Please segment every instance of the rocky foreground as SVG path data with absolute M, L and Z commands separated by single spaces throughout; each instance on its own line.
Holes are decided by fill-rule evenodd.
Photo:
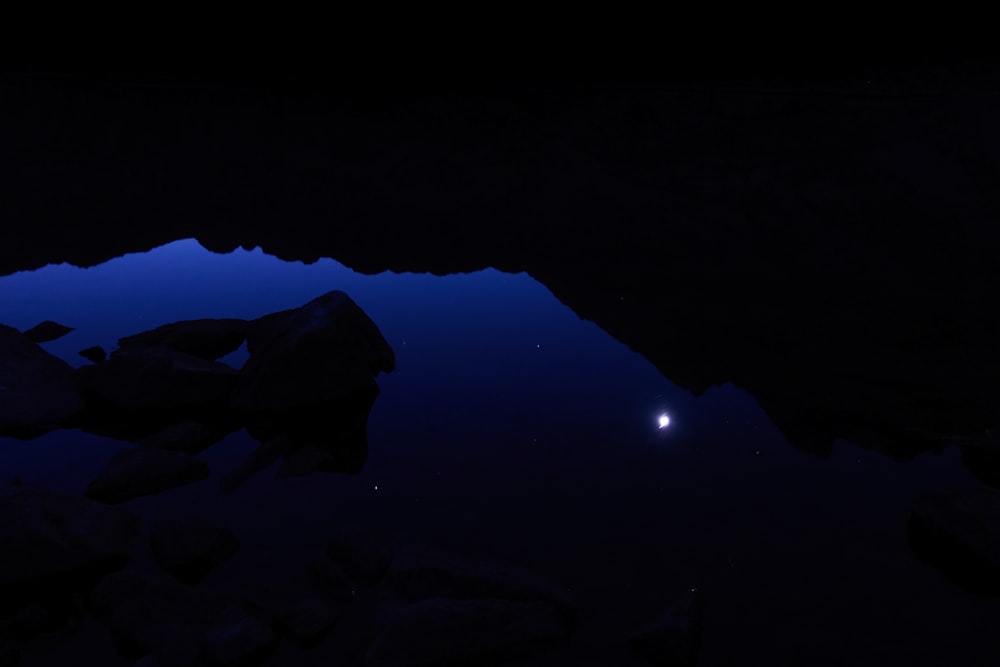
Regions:
M 244 428 L 261 444 L 241 466 L 222 477 L 222 490 L 229 491 L 280 458 L 279 475 L 299 475 L 317 471 L 358 471 L 366 458 L 366 418 L 378 391 L 375 376 L 395 369 L 394 354 L 377 327 L 348 296 L 335 290 L 299 308 L 248 321 L 235 319 L 177 322 L 121 339 L 115 351 L 84 350 L 93 364 L 75 370 L 37 345 L 70 330 L 52 322 L 33 333 L 0 327 L 0 435 L 29 438 L 57 428 L 79 428 L 134 443 L 114 455 L 80 498 L 12 484 L 0 499 L 0 667 L 16 665 L 51 633 L 67 633 L 95 620 L 109 632 L 121 656 L 143 666 L 274 664 L 282 642 L 310 651 L 339 626 L 346 626 L 339 664 L 395 666 L 500 664 L 546 654 L 572 641 L 577 605 L 559 585 L 519 568 L 415 544 L 401 545 L 378 533 L 347 531 L 330 536 L 320 553 L 301 553 L 303 575 L 295 586 L 276 586 L 252 580 L 235 591 L 214 586 L 212 576 L 239 558 L 240 538 L 229 528 L 198 520 L 147 520 L 117 504 L 209 477 L 208 464 L 197 456 L 232 430 Z M 701 632 L 700 593 L 693 593 L 620 645 L 658 665 L 693 665 Z M 246 343 L 250 357 L 239 371 L 217 360 Z
M 297 308 L 249 321 L 236 319 L 177 322 L 121 339 L 113 352 L 84 350 L 93 364 L 75 370 L 37 345 L 70 329 L 52 322 L 23 333 L 0 325 L 0 435 L 29 438 L 57 428 L 78 428 L 132 442 L 112 457 L 81 498 L 13 485 L 0 496 L 0 665 L 17 665 L 38 638 L 97 620 L 109 632 L 122 655 L 143 666 L 272 664 L 283 642 L 310 651 L 340 626 L 351 639 L 339 648 L 343 664 L 398 666 L 500 664 L 554 654 L 573 640 L 576 603 L 559 585 L 517 568 L 415 544 L 398 545 L 384 535 L 350 532 L 331 535 L 321 553 L 301 553 L 303 580 L 290 588 L 250 582 L 237 593 L 212 586 L 211 574 L 238 558 L 241 539 L 229 528 L 202 521 L 146 520 L 116 504 L 209 478 L 208 464 L 198 455 L 232 431 L 243 428 L 261 444 L 239 467 L 222 476 L 222 491 L 231 492 L 251 476 L 280 460 L 279 475 L 359 471 L 366 458 L 366 418 L 378 392 L 375 376 L 395 369 L 394 353 L 370 318 L 346 295 L 335 290 Z M 908 530 L 915 553 L 959 585 L 978 594 L 1000 594 L 1000 491 L 929 491 L 914 506 Z M 621 640 L 621 646 L 655 665 L 691 665 L 697 662 L 702 632 L 703 591 L 692 589 L 665 604 L 663 613 Z M 250 357 L 240 370 L 218 361 L 245 343 Z
M 136 447 L 118 452 L 88 490 L 90 497 L 116 503 L 208 477 L 208 465 L 194 457 L 229 433 L 243 427 L 262 444 L 249 460 L 225 479 L 230 491 L 252 474 L 280 458 L 286 460 L 279 474 L 306 474 L 315 470 L 358 471 L 366 458 L 366 417 L 379 390 L 374 377 L 395 368 L 394 352 L 369 317 L 345 294 L 334 290 L 297 309 L 275 313 L 254 320 L 214 319 L 178 322 L 123 338 L 110 356 L 84 350 L 96 363 L 75 370 L 37 345 L 36 328 L 24 334 L 0 324 L 0 435 L 30 439 L 55 428 L 75 428 L 135 443 Z M 217 360 L 246 343 L 250 357 L 239 371 Z M 70 328 L 48 322 L 43 331 L 65 334 Z
M 519 568 L 415 544 L 400 545 L 378 533 L 347 531 L 332 535 L 321 552 L 301 554 L 304 576 L 298 585 L 282 587 L 249 581 L 236 592 L 198 584 L 213 570 L 225 567 L 240 549 L 239 538 L 226 528 L 199 521 L 156 521 L 151 527 L 148 545 L 139 539 L 141 519 L 131 512 L 96 501 L 27 488 L 11 488 L 0 501 L 0 535 L 5 546 L 0 559 L 0 665 L 16 665 L 33 642 L 51 633 L 72 632 L 88 619 L 100 621 L 123 656 L 142 666 L 271 664 L 280 644 L 288 641 L 304 652 L 314 649 L 341 624 L 347 627 L 338 646 L 341 664 L 407 667 L 438 665 L 497 665 L 555 651 L 571 642 L 576 622 L 576 604 L 568 593 L 552 582 Z M 696 661 L 701 631 L 701 593 L 693 590 L 622 644 L 655 665 L 691 665 Z M 156 568 L 143 567 L 141 555 L 147 548 Z

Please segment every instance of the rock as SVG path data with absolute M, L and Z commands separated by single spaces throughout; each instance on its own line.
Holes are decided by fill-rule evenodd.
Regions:
M 206 522 L 161 521 L 153 525 L 150 543 L 151 554 L 160 567 L 184 583 L 194 584 L 200 582 L 208 572 L 235 555 L 239 547 L 239 543 L 232 531 Z
M 651 664 L 660 667 L 682 667 L 695 665 L 700 646 L 703 621 L 703 599 L 700 591 L 692 589 L 681 599 L 669 608 L 663 615 L 634 634 L 629 641 L 631 648 Z
M 19 649 L 12 643 L 0 637 L 0 667 L 16 667 L 19 663 L 21 658 Z
M 281 478 L 310 475 L 315 472 L 335 468 L 339 459 L 330 448 L 313 445 L 305 445 L 300 448 L 294 449 L 285 459 L 276 473 L 276 477 Z
M 84 409 L 85 402 L 73 370 L 68 364 L 44 351 L 35 343 L 12 328 L 0 325 L 0 436 L 32 437 L 61 426 Z
M 393 557 L 393 552 L 391 542 L 383 536 L 365 531 L 353 530 L 340 533 L 331 538 L 326 549 L 327 557 L 339 564 L 351 579 L 367 584 L 377 583 L 383 578 Z
M 234 606 L 226 609 L 214 620 L 203 636 L 206 649 L 214 661 L 224 666 L 244 664 L 262 657 L 275 644 L 276 639 L 271 629 L 258 618 L 245 610 Z
M 389 585 L 406 601 L 417 601 L 433 597 L 444 597 L 465 599 L 480 598 L 492 598 L 513 601 L 545 601 L 551 603 L 571 620 L 574 616 L 574 603 L 567 593 L 535 574 L 502 564 L 478 561 L 419 547 L 412 546 L 401 550 L 393 560 L 388 573 Z
M 288 410 L 308 405 L 338 400 L 356 393 L 378 393 L 374 378 L 380 371 L 390 372 L 395 366 L 393 351 L 369 317 L 343 292 L 335 291 L 324 295 L 291 312 L 274 314 L 251 323 L 247 340 L 250 356 L 240 373 L 239 382 L 230 404 L 234 409 L 251 412 Z
M 52 341 L 62 337 L 75 329 L 52 321 L 46 320 L 23 332 L 26 338 L 36 343 L 40 343 Z
M 299 642 L 310 643 L 324 636 L 337 622 L 338 614 L 330 602 L 321 595 L 307 591 L 287 591 L 261 590 L 249 596 L 249 601 L 254 607 L 267 616 L 280 632 Z
M 0 604 L 28 594 L 34 602 L 50 594 L 60 595 L 79 581 L 85 581 L 101 572 L 122 566 L 129 558 L 139 530 L 139 519 L 129 512 L 90 500 L 25 488 L 12 492 L 0 501 L 0 598 Z
M 103 362 L 107 357 L 106 351 L 100 346 L 94 346 L 78 351 L 79 355 L 95 363 Z
M 12 617 L 5 621 L 3 631 L 8 637 L 16 640 L 23 641 L 52 626 L 52 615 L 46 607 L 36 602 L 33 602 L 17 610 Z
M 152 582 L 149 576 L 130 570 L 120 570 L 109 574 L 102 579 L 91 594 L 91 606 L 98 615 L 108 617 L 124 603 L 143 594 Z
M 368 455 L 367 438 L 367 419 L 374 396 L 349 398 L 332 405 L 318 404 L 289 413 L 283 413 L 280 420 L 271 420 L 265 423 L 251 423 L 247 425 L 247 433 L 260 443 L 237 468 L 226 474 L 219 483 L 225 493 L 232 493 L 253 476 L 282 460 L 275 477 L 303 476 L 314 472 L 356 474 L 363 468 Z
M 78 369 L 80 381 L 85 390 L 114 409 L 128 411 L 167 411 L 202 408 L 224 402 L 236 384 L 237 372 L 225 364 L 207 360 L 163 347 L 142 347 L 115 351 L 107 361 Z
M 170 323 L 157 328 L 119 339 L 118 343 L 120 350 L 148 347 L 162 347 L 207 360 L 215 360 L 232 352 L 240 347 L 246 338 L 248 322 L 241 319 L 200 319 Z
M 135 655 L 152 654 L 158 664 L 171 665 L 202 664 L 202 635 L 231 603 L 222 596 L 170 582 L 163 582 L 133 574 L 126 579 L 117 576 L 115 581 L 102 583 L 94 597 L 100 599 L 112 631 L 117 641 L 126 652 Z
M 318 589 L 335 600 L 344 601 L 350 601 L 356 596 L 357 586 L 347 575 L 339 563 L 326 557 L 322 557 L 313 561 L 310 567 L 310 574 Z
M 136 445 L 141 448 L 157 449 L 169 451 L 177 451 L 192 454 L 197 454 L 216 443 L 232 430 L 227 426 L 219 424 L 207 424 L 203 422 L 192 420 L 184 420 L 170 425 L 159 431 L 136 440 Z
M 279 458 L 292 451 L 293 444 L 289 438 L 283 436 L 263 442 L 251 451 L 245 460 L 235 469 L 224 475 L 220 481 L 220 489 L 228 495 L 236 490 L 255 474 L 273 465 Z
M 496 600 L 458 600 L 443 598 L 431 598 L 411 605 L 383 607 L 376 629 L 376 638 L 368 653 L 366 664 L 371 667 L 420 667 L 436 665 L 474 665 L 497 664 L 504 660 L 529 656 L 569 640 L 573 628 L 553 605 L 543 602 L 515 602 Z
M 268 314 L 252 320 L 248 323 L 246 340 L 248 353 L 253 354 L 259 351 L 262 345 L 267 343 L 276 333 L 282 322 L 299 310 L 295 308 Z
M 1000 490 L 980 489 L 936 491 L 923 493 L 914 504 L 909 521 L 909 536 L 911 545 L 918 556 L 942 572 L 956 584 L 975 593 L 1000 594 Z
M 126 448 L 115 454 L 101 473 L 89 485 L 86 493 L 87 497 L 112 503 L 117 503 L 137 497 L 152 494 L 205 479 L 209 476 L 209 468 L 205 462 L 183 453 L 151 449 Z
M 200 637 L 191 628 L 181 625 L 167 625 L 162 627 L 150 646 L 152 652 L 136 661 L 135 667 L 194 667 L 205 664 Z
M 980 481 L 995 488 L 1000 488 L 1000 444 L 995 436 L 988 441 L 965 445 L 961 447 L 961 460 L 964 467 Z

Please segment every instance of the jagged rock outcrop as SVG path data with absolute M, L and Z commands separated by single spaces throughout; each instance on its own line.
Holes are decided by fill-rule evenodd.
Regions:
M 146 331 L 119 339 L 118 344 L 121 350 L 148 347 L 162 347 L 207 360 L 215 360 L 238 349 L 246 338 L 247 324 L 245 320 L 233 318 L 224 319 L 204 319 L 180 321 L 163 325 L 154 329 Z
M 72 590 L 74 585 L 103 571 L 120 567 L 130 558 L 139 530 L 139 519 L 128 511 L 99 502 L 21 486 L 10 491 L 0 501 L 0 586 L 0 606 L 27 594 L 34 602 Z
M 125 448 L 114 455 L 105 467 L 87 487 L 87 497 L 111 503 L 119 503 L 133 498 L 156 493 L 205 479 L 209 476 L 209 467 L 204 461 L 180 452 L 140 448 Z
M 32 437 L 61 426 L 81 412 L 86 405 L 73 369 L 69 365 L 48 353 L 15 329 L 0 324 L 0 435 L 19 437 Z
M 287 410 L 343 399 L 355 394 L 378 392 L 374 377 L 380 372 L 390 372 L 396 367 L 393 351 L 371 319 L 343 292 L 333 290 L 295 310 L 271 315 L 251 323 L 247 341 L 250 356 L 241 370 L 238 383 L 230 401 L 230 407 L 242 412 L 262 412 Z

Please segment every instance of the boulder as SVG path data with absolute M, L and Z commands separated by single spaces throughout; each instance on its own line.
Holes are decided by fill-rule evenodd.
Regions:
M 304 476 L 317 472 L 342 472 L 355 473 L 359 471 L 361 467 L 345 456 L 345 453 L 354 453 L 354 450 L 347 449 L 339 450 L 335 447 L 304 444 L 288 454 L 276 472 L 276 477 L 280 478 Z
M 258 659 L 265 655 L 276 642 L 276 638 L 269 626 L 256 616 L 237 606 L 230 606 L 214 619 L 203 636 L 204 645 L 211 658 L 217 663 L 224 666 L 244 664 Z
M 231 431 L 228 425 L 212 424 L 194 420 L 184 420 L 170 425 L 157 432 L 142 437 L 136 441 L 137 447 L 182 452 L 190 454 L 197 454 L 216 443 Z
M 32 602 L 20 608 L 9 618 L 4 621 L 2 632 L 9 638 L 19 642 L 24 642 L 44 632 L 52 632 L 67 628 L 68 622 L 72 616 L 78 616 L 78 612 L 72 608 L 67 597 L 60 601 L 47 601 L 51 604 L 42 604 L 38 602 Z
M 968 438 L 958 441 L 961 445 L 961 460 L 964 467 L 980 481 L 995 488 L 1000 488 L 1000 434 L 988 431 L 974 438 Z
M 299 310 L 294 308 L 267 314 L 248 322 L 246 340 L 248 353 L 252 354 L 260 350 L 261 346 L 269 341 L 275 334 L 283 321 Z
M 269 415 L 273 418 L 263 422 L 251 422 L 246 425 L 247 433 L 261 444 L 235 469 L 222 478 L 221 487 L 226 494 L 233 492 L 253 476 L 281 460 L 276 477 L 304 476 L 315 472 L 357 474 L 363 467 L 368 457 L 367 436 L 367 420 L 375 395 L 361 396 L 356 395 L 334 403 L 313 404 L 293 411 Z
M 225 595 L 158 579 L 132 572 L 120 572 L 105 578 L 94 592 L 94 609 L 107 621 L 120 647 L 131 656 L 150 655 L 152 664 L 182 667 L 206 664 L 210 659 L 213 664 L 230 665 L 244 664 L 263 656 L 276 640 L 268 622 Z
M 233 532 L 225 528 L 203 521 L 186 522 L 174 521 L 161 521 L 153 525 L 150 542 L 151 554 L 159 566 L 182 582 L 192 584 L 198 583 L 214 568 L 232 557 L 239 549 L 239 542 Z
M 239 381 L 230 403 L 234 409 L 250 412 L 283 411 L 340 399 L 359 393 L 378 393 L 374 378 L 380 372 L 390 372 L 395 366 L 393 351 L 370 318 L 344 292 L 332 291 L 293 311 L 273 314 L 252 322 L 248 330 L 247 344 L 250 355 L 240 374 Z
M 130 570 L 120 570 L 111 573 L 104 577 L 95 588 L 90 597 L 90 604 L 94 612 L 103 618 L 109 619 L 116 609 L 126 602 L 143 594 L 152 583 L 151 579 L 148 575 Z
M 85 402 L 73 370 L 68 364 L 44 351 L 35 343 L 13 328 L 0 325 L 0 436 L 32 437 L 61 426 L 84 409 Z
M 1000 594 L 1000 490 L 982 488 L 978 489 L 933 491 L 922 494 L 914 504 L 908 526 L 911 546 L 919 557 L 942 572 L 956 584 L 975 593 Z
M 232 352 L 240 347 L 246 338 L 248 322 L 243 319 L 201 319 L 175 322 L 150 330 L 119 339 L 118 343 L 120 350 L 148 347 L 162 347 L 207 360 L 215 360 Z
M 393 560 L 388 572 L 388 581 L 391 588 L 406 601 L 417 601 L 433 597 L 444 597 L 464 599 L 491 598 L 512 601 L 545 601 L 552 604 L 572 620 L 574 616 L 574 604 L 568 593 L 535 574 L 507 565 L 476 560 L 415 546 L 400 550 Z
M 327 557 L 320 557 L 313 561 L 310 567 L 310 575 L 316 586 L 320 591 L 334 599 L 345 602 L 354 599 L 357 593 L 357 586 L 352 579 L 348 577 L 339 563 Z
M 377 583 L 383 578 L 393 558 L 393 548 L 391 542 L 385 537 L 376 533 L 359 530 L 345 530 L 333 536 L 327 544 L 326 556 L 341 566 L 346 574 L 356 581 L 368 584 Z
M 703 600 L 700 590 L 692 589 L 679 600 L 670 606 L 662 615 L 633 634 L 629 642 L 632 649 L 649 663 L 658 667 L 686 667 L 696 664 L 701 639 L 703 620 Z
M 271 466 L 281 457 L 293 451 L 293 443 L 288 437 L 281 436 L 263 442 L 251 451 L 244 461 L 231 471 L 225 474 L 220 480 L 220 488 L 224 493 L 229 494 L 235 491 L 253 476 Z
M 136 663 L 136 667 L 195 667 L 206 664 L 201 644 L 201 638 L 194 629 L 181 623 L 165 623 L 148 627 L 148 635 L 145 644 L 149 653 L 140 658 Z
M 62 590 L 103 571 L 122 566 L 131 555 L 139 529 L 139 520 L 132 513 L 94 501 L 28 488 L 20 488 L 8 493 L 0 502 L 0 598 L 2 602 L 26 593 L 36 602 L 45 593 L 61 594 Z
M 15 667 L 19 664 L 21 657 L 18 647 L 14 644 L 0 637 L 0 667 Z
M 137 497 L 156 493 L 204 479 L 210 475 L 207 463 L 183 453 L 151 449 L 127 448 L 115 454 L 101 473 L 89 485 L 86 493 L 87 497 L 111 503 L 117 503 Z
M 94 592 L 95 609 L 106 619 L 118 644 L 126 653 L 134 656 L 151 655 L 156 665 L 203 665 L 203 635 L 232 603 L 223 596 L 175 583 L 161 581 L 136 573 L 123 572 L 108 576 Z
M 376 626 L 376 637 L 367 655 L 366 665 L 370 667 L 429 667 L 435 665 L 477 665 L 498 664 L 504 660 L 530 656 L 567 641 L 573 628 L 554 606 L 545 602 L 516 602 L 489 599 L 475 600 L 459 600 L 444 598 L 431 598 L 411 605 L 388 605 L 382 608 Z
M 107 406 L 120 411 L 163 411 L 192 410 L 224 403 L 237 383 L 237 372 L 225 364 L 200 358 L 164 347 L 138 347 L 115 351 L 107 361 L 78 369 L 78 375 L 85 390 Z
M 79 351 L 78 354 L 88 360 L 94 363 L 98 363 L 107 359 L 107 352 L 100 346 L 93 346 Z
M 52 321 L 46 320 L 23 332 L 26 338 L 36 343 L 40 343 L 52 341 L 62 337 L 75 329 Z
M 301 643 L 312 643 L 324 636 L 334 627 L 338 619 L 338 613 L 331 603 L 322 595 L 308 591 L 280 590 L 264 589 L 250 594 L 247 599 L 258 615 L 266 616 L 281 633 Z

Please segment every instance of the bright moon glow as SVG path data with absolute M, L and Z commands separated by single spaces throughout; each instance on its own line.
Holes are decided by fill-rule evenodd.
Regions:
M 670 420 L 669 416 L 665 414 L 661 414 L 658 419 L 658 424 L 660 429 L 666 428 L 670 424 Z

